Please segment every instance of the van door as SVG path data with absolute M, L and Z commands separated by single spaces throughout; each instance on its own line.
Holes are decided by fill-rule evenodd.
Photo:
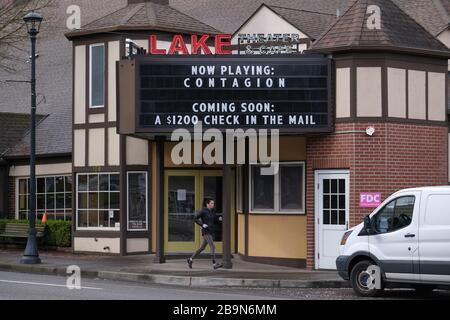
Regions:
M 424 191 L 422 211 L 420 222 L 419 237 L 420 279 L 424 282 L 436 282 L 450 284 L 450 193 L 444 191 L 440 191 Z
M 387 280 L 419 280 L 417 272 L 414 267 L 414 259 L 418 260 L 418 236 L 420 192 L 411 192 L 413 193 L 403 194 L 396 197 L 390 201 L 371 218 L 373 227 L 376 234 L 369 236 L 369 251 L 380 261 L 380 266 L 385 274 Z

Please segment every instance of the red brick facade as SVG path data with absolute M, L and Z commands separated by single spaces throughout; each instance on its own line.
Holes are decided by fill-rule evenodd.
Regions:
M 327 136 L 307 137 L 307 264 L 308 268 L 314 268 L 315 245 L 314 240 L 315 231 L 314 226 L 315 216 L 314 203 L 314 174 L 317 169 L 348 169 L 350 173 L 350 227 L 359 224 L 365 215 L 369 214 L 372 210 L 359 207 L 359 192 L 381 192 L 383 200 L 391 194 L 400 189 L 419 186 L 442 185 L 448 184 L 448 127 L 442 126 L 396 123 L 337 123 L 333 134 Z M 370 125 L 376 128 L 376 133 L 371 137 L 365 134 L 365 130 Z

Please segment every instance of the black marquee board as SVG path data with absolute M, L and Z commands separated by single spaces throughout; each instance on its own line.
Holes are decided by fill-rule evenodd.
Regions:
M 320 55 L 304 55 L 253 56 L 245 55 L 221 56 L 207 56 L 203 55 L 191 56 L 139 56 L 135 57 L 137 86 L 136 125 L 137 131 L 143 133 L 169 133 L 178 128 L 184 128 L 192 131 L 195 123 L 201 122 L 204 130 L 209 128 L 224 129 L 277 129 L 284 133 L 330 132 L 332 128 L 331 107 L 330 60 Z

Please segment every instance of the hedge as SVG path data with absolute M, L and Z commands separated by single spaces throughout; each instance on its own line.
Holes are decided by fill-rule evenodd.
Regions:
M 72 224 L 70 221 L 52 220 L 48 220 L 46 224 L 47 225 L 46 236 L 44 240 L 45 244 L 50 246 L 65 247 L 71 247 L 71 236 Z
M 67 247 L 71 247 L 71 233 L 72 225 L 71 221 L 51 220 L 46 221 L 46 228 L 45 237 L 43 240 L 43 244 L 47 246 Z M 14 220 L 0 219 L 0 232 L 4 230 L 6 223 L 15 223 L 28 224 L 28 220 Z M 36 225 L 42 225 L 42 221 L 36 221 Z

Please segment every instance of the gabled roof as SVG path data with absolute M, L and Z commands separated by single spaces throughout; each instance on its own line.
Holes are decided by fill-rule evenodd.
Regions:
M 0 112 L 0 159 L 11 150 L 24 136 L 30 128 L 30 114 L 10 113 Z M 44 117 L 37 115 L 37 122 L 41 121 Z
M 394 0 L 395 3 L 411 17 L 418 22 L 433 35 L 436 36 L 449 27 L 450 21 L 450 0 Z
M 353 50 L 390 50 L 447 57 L 450 57 L 450 50 L 390 0 L 357 0 L 313 45 L 311 51 L 334 52 Z M 372 15 L 367 13 L 367 9 L 369 5 L 377 5 L 381 11 L 381 29 L 369 29 L 367 25 L 368 18 Z
M 278 6 L 282 7 L 308 11 L 326 13 L 335 15 L 338 7 L 342 13 L 348 6 L 348 2 L 352 3 L 355 0 L 171 0 L 170 4 L 175 8 L 226 33 L 234 34 L 242 25 L 263 3 L 269 6 Z
M 36 49 L 39 56 L 36 61 L 37 91 L 37 114 L 46 116 L 37 123 L 36 133 L 36 147 L 37 155 L 50 155 L 71 154 L 72 148 L 72 45 L 63 34 L 67 29 L 65 12 L 67 8 L 67 1 L 53 1 L 53 5 L 43 8 L 40 12 L 44 17 L 40 32 L 37 39 Z M 0 111 L 7 113 L 21 113 L 29 116 L 30 108 L 30 89 L 29 84 L 21 83 L 6 83 L 5 80 L 29 80 L 30 72 L 30 65 L 27 61 L 29 57 L 30 42 L 28 38 L 16 43 L 17 51 L 13 52 L 15 72 L 9 73 L 0 68 Z M 80 6 L 82 14 L 81 18 L 85 23 L 106 15 L 125 5 L 124 0 L 76 0 L 72 3 Z M 5 155 L 5 158 L 29 156 L 29 147 L 30 141 L 27 128 L 21 137 Z M 0 135 L 0 143 L 4 139 Z M 5 128 L 1 124 L 0 128 Z
M 325 12 L 312 11 L 308 10 L 300 9 L 289 8 L 280 6 L 270 5 L 265 5 L 265 4 L 261 6 L 266 6 L 285 20 L 298 29 L 307 35 L 310 39 L 314 40 L 318 38 L 336 19 L 336 15 Z
M 59 113 L 55 112 L 45 117 L 41 116 L 39 121 L 37 121 L 36 132 L 36 155 L 59 155 L 68 155 L 72 153 L 72 132 L 71 115 L 67 113 Z M 23 136 L 5 155 L 6 158 L 27 157 L 30 155 L 30 134 L 28 129 Z
M 145 3 L 130 4 L 112 13 L 85 25 L 81 29 L 70 32 L 65 35 L 70 39 L 80 36 L 91 34 L 106 32 L 112 32 L 122 30 L 153 30 L 184 33 L 205 34 L 215 34 L 220 33 L 218 30 L 196 19 L 191 17 L 168 5 L 159 4 L 152 2 L 143 2 Z

